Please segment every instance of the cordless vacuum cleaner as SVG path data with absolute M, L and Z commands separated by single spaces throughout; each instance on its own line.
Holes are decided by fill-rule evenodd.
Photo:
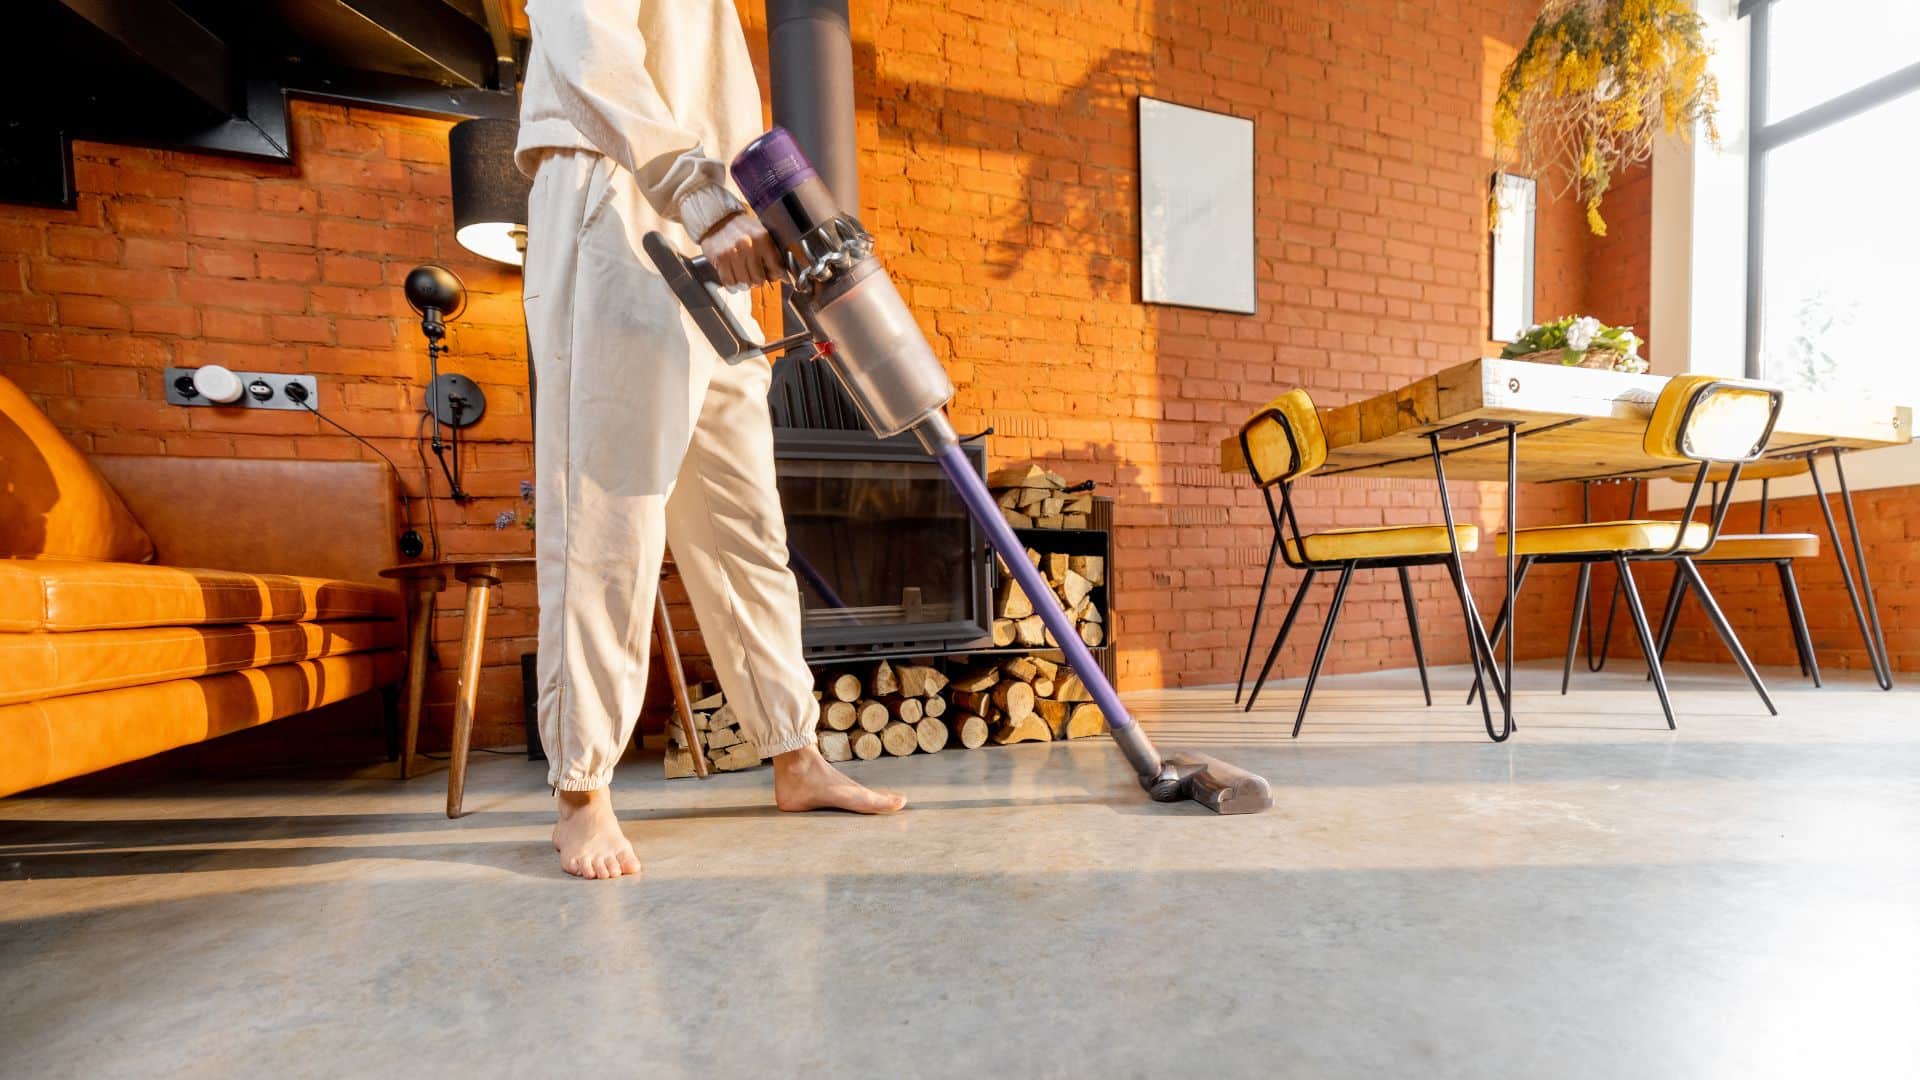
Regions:
M 874 252 L 872 238 L 852 215 L 844 213 L 787 131 L 777 128 L 755 140 L 731 164 L 732 175 L 785 258 L 792 284 L 792 309 L 805 331 L 771 343 L 760 343 L 734 316 L 706 260 L 682 258 L 657 232 L 643 238 L 646 252 L 720 355 L 732 361 L 809 346 L 830 367 L 877 436 L 888 437 L 911 431 L 945 472 L 1005 565 L 1009 568 L 1108 721 L 1111 733 L 1154 801 L 1191 799 L 1221 814 L 1256 813 L 1271 806 L 1270 786 L 1263 778 L 1202 754 L 1179 753 L 1163 759 L 1120 701 L 969 462 L 944 411 L 955 390 Z

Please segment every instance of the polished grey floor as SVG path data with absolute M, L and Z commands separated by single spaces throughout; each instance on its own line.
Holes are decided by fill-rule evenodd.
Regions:
M 890 820 L 772 812 L 765 773 L 665 783 L 653 761 L 623 771 L 617 799 L 647 865 L 643 879 L 593 884 L 564 880 L 546 843 L 550 809 L 538 767 L 508 757 L 477 758 L 462 821 L 442 817 L 443 777 L 270 779 L 0 801 L 0 1076 L 559 1075 L 587 1070 L 644 1076 L 1352 1076 L 1591 1077 L 1916 1076 L 1920 1063 L 1920 694 L 1844 680 L 1817 693 L 1775 672 L 1784 715 L 1772 719 L 1726 669 L 1698 669 L 1676 678 L 1682 728 L 1669 734 L 1644 683 L 1628 673 L 1582 678 L 1572 698 L 1554 694 L 1558 671 L 1522 673 L 1523 732 L 1493 746 L 1458 701 L 1462 672 L 1437 673 L 1441 708 L 1423 709 L 1410 672 L 1326 680 L 1301 740 L 1285 738 L 1298 691 L 1280 683 L 1250 720 L 1215 689 L 1137 696 L 1162 746 L 1201 746 L 1267 773 L 1279 796 L 1271 814 L 1233 819 L 1144 803 L 1104 739 L 859 764 L 860 778 L 909 792 L 914 809 Z

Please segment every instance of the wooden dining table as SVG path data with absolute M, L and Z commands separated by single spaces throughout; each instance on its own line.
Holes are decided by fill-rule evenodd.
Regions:
M 1517 530 L 1518 483 L 1692 476 L 1696 467 L 1650 457 L 1642 447 L 1647 424 L 1668 376 L 1607 371 L 1486 357 L 1451 367 L 1389 392 L 1318 410 L 1329 447 L 1325 464 L 1315 476 L 1432 477 L 1438 481 L 1444 509 L 1451 520 L 1450 478 L 1505 483 L 1507 532 Z M 1872 618 L 1861 617 L 1863 634 L 1883 686 L 1891 686 L 1891 673 L 1841 458 L 1842 453 L 1904 445 L 1914 439 L 1912 407 L 1862 395 L 1798 391 L 1788 392 L 1764 457 L 1808 459 L 1818 486 L 1817 455 L 1831 457 L 1852 533 L 1853 567 L 1843 551 L 1821 488 L 1821 503 L 1848 591 Z M 1513 728 L 1511 693 L 1513 634 L 1507 634 L 1500 696 L 1505 717 L 1505 737 Z M 1230 473 L 1247 469 L 1237 430 L 1220 441 L 1220 467 Z M 1513 610 L 1514 556 L 1505 556 L 1508 610 Z

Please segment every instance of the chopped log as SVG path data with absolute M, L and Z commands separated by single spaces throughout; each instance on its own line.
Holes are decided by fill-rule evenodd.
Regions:
M 1036 713 L 1048 726 L 1054 738 L 1064 738 L 1073 706 L 1068 703 L 1049 700 L 1040 700 L 1035 703 Z
M 977 749 L 986 742 L 990 734 L 990 729 L 986 720 L 977 715 L 969 713 L 959 713 L 949 728 L 950 745 L 958 745 L 967 749 Z
M 893 666 L 884 660 L 876 664 L 869 677 L 867 684 L 868 695 L 875 698 L 881 698 L 898 692 L 899 688 L 898 682 Z
M 821 704 L 820 725 L 832 731 L 843 732 L 852 728 L 855 724 L 857 711 L 855 705 L 849 702 L 836 700 Z
M 716 692 L 696 698 L 691 698 L 688 706 L 690 710 L 697 712 L 717 710 L 724 705 L 724 694 Z
M 742 742 L 709 755 L 709 759 L 714 768 L 720 771 L 735 771 L 759 766 L 763 760 L 757 748 L 751 742 Z
M 1048 480 L 1049 472 L 1037 464 L 1005 466 L 990 473 L 987 479 L 989 488 L 1010 487 L 1014 488 L 1052 486 Z M 1063 480 L 1059 487 L 1065 487 Z
M 1090 514 L 1093 507 L 1093 495 L 1084 492 L 1066 497 L 1064 505 L 1064 512 L 1071 513 Z
M 929 676 L 937 672 L 930 666 L 902 665 L 895 669 L 899 694 L 911 697 L 925 697 L 932 692 L 928 687 Z
M 708 734 L 706 741 L 708 751 L 715 751 L 737 745 L 744 741 L 736 727 L 715 727 Z
M 1074 739 L 1098 735 L 1106 730 L 1106 721 L 1103 713 L 1097 704 L 1083 703 L 1074 706 L 1065 729 L 1065 738 Z
M 899 722 L 888 723 L 881 732 L 880 736 L 885 752 L 893 756 L 910 756 L 918 747 L 918 737 L 913 725 Z
M 1083 555 L 1075 555 L 1069 557 L 1069 569 L 1079 574 L 1096 586 L 1105 582 L 1105 560 L 1103 556 Z
M 1048 553 L 1044 556 L 1045 564 L 1045 576 L 1048 581 L 1056 583 L 1062 581 L 1069 570 L 1071 556 L 1064 553 Z
M 1084 684 L 1077 674 L 1063 667 L 1056 682 L 1054 699 L 1067 702 L 1083 702 L 1092 700 L 1091 694 L 1087 691 Z
M 735 727 L 738 723 L 731 705 L 723 704 L 713 712 L 710 718 L 710 726 L 715 729 L 726 727 Z
M 879 734 L 863 730 L 848 731 L 851 752 L 858 760 L 874 760 L 883 755 L 884 747 Z
M 1088 621 L 1080 624 L 1077 629 L 1080 637 L 1084 644 L 1090 648 L 1100 646 L 1104 638 L 1104 633 L 1101 623 Z
M 1031 565 L 1037 569 L 1041 566 L 1042 556 L 1038 551 L 1032 548 L 1026 548 L 1025 553 Z
M 1032 487 L 1018 489 L 1019 495 L 1017 506 L 1024 512 L 1032 513 L 1032 508 L 1041 504 L 1051 496 L 1051 489 Z
M 861 730 L 877 733 L 882 730 L 889 721 L 890 716 L 886 706 L 881 702 L 870 700 L 863 700 L 856 706 L 856 721 Z
M 1034 681 L 1038 674 L 1038 669 L 1030 657 L 1017 657 L 1002 664 L 1001 669 L 1003 674 L 1013 679 L 1030 683 Z
M 928 667 L 926 671 L 926 691 L 928 695 L 936 694 L 942 691 L 950 681 L 947 675 L 938 668 Z
M 1030 715 L 1019 721 L 1004 724 L 995 730 L 991 740 L 997 745 L 1007 745 L 1013 743 L 1029 741 L 1052 741 L 1052 734 L 1045 721 L 1037 715 Z
M 1094 586 L 1086 578 L 1069 569 L 1061 583 L 1062 593 L 1069 608 L 1078 608 L 1088 597 Z
M 820 733 L 818 737 L 818 749 L 824 759 L 830 762 L 844 762 L 852 759 L 851 739 L 846 731 L 835 730 Z
M 695 712 L 693 715 L 693 723 L 697 731 L 708 731 L 711 725 L 711 714 L 707 712 Z
M 926 717 L 938 718 L 946 713 L 948 706 L 945 697 L 934 695 L 924 699 L 922 708 Z
M 1031 683 L 1037 698 L 1047 698 L 1052 696 L 1055 688 L 1054 680 L 1043 678 L 1037 678 Z
M 1047 515 L 1033 518 L 1033 527 L 1043 529 L 1059 529 L 1065 526 L 1061 515 Z
M 964 674 L 948 683 L 951 690 L 977 692 L 988 690 L 1001 679 L 998 667 L 986 666 Z
M 1089 599 L 1086 603 L 1085 609 L 1082 617 L 1084 621 L 1096 623 L 1104 623 L 1098 606 Z
M 666 753 L 664 761 L 665 777 L 669 779 L 696 776 L 691 753 L 684 749 L 669 749 Z
M 1019 644 L 1027 646 L 1040 646 L 1046 643 L 1047 633 L 1043 619 L 1036 614 L 1016 621 L 1015 626 L 1015 639 Z
M 1035 609 L 1032 601 L 1021 588 L 1017 581 L 1007 580 L 1001 583 L 996 608 L 997 614 L 1003 618 L 1018 620 L 1034 614 Z
M 858 676 L 844 672 L 830 677 L 826 689 L 835 699 L 846 702 L 856 702 L 861 696 L 862 688 Z
M 964 690 L 953 690 L 950 695 L 953 703 L 960 710 L 984 715 L 986 711 L 996 707 L 989 693 Z
M 900 721 L 909 724 L 917 723 L 924 715 L 924 702 L 920 698 L 901 695 L 896 693 L 880 699 L 894 717 Z
M 1009 526 L 1013 528 L 1030 528 L 1034 527 L 1033 519 L 1026 515 L 1013 510 L 1003 510 L 1002 513 Z
M 991 693 L 992 700 L 1002 710 L 1009 721 L 1018 722 L 1033 713 L 1035 698 L 1033 689 L 1029 684 L 1015 680 L 1007 680 L 995 686 Z
M 1059 527 L 1069 529 L 1086 529 L 1090 527 L 1090 515 L 1073 513 L 1061 515 Z
M 991 625 L 991 636 L 995 647 L 1005 647 L 1013 644 L 1016 637 L 1016 624 L 1012 619 L 996 618 Z
M 1015 487 L 1006 489 L 1000 492 L 996 499 L 999 506 L 1003 509 L 1017 509 L 1025 489 Z
M 922 718 L 914 727 L 919 749 L 926 753 L 935 753 L 945 748 L 948 742 L 949 732 L 947 726 L 938 719 L 930 718 Z
M 1035 667 L 1039 677 L 1050 681 L 1056 680 L 1060 667 L 1057 662 L 1036 656 L 1026 657 Z

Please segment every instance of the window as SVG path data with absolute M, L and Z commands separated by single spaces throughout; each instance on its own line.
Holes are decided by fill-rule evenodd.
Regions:
M 1871 392 L 1920 405 L 1920 142 L 1920 4 L 1913 0 L 1742 0 L 1741 13 L 1750 19 L 1751 47 L 1748 305 L 1748 369 L 1751 374 L 1792 387 Z

